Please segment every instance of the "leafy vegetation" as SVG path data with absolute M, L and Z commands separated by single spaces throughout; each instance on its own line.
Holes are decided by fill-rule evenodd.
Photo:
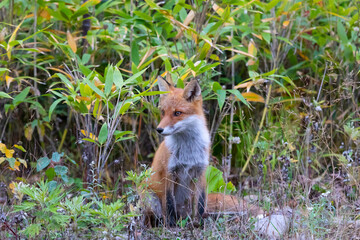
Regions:
M 255 203 L 270 214 L 290 206 L 294 223 L 284 237 L 291 238 L 352 238 L 358 222 L 360 145 L 359 84 L 359 2 L 347 0 L 294 0 L 248 1 L 244 0 L 194 1 L 71 0 L 56 1 L 2 0 L 0 4 L 0 169 L 0 214 L 1 238 L 88 238 L 136 236 L 150 239 L 154 236 L 190 238 L 256 238 L 260 236 L 256 229 L 256 216 L 242 217 L 236 221 L 223 217 L 205 220 L 204 229 L 188 230 L 186 220 L 175 233 L 162 229 L 147 229 L 141 234 L 137 190 L 142 189 L 142 181 L 152 173 L 140 166 L 150 164 L 154 153 L 161 140 L 155 129 L 160 117 L 157 107 L 159 94 L 155 77 L 161 75 L 181 88 L 191 79 L 197 78 L 201 85 L 212 143 L 211 167 L 207 173 L 209 191 L 232 192 L 242 197 L 258 196 Z

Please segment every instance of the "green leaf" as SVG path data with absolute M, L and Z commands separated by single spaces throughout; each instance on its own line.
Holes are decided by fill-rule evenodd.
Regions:
M 66 76 L 60 73 L 56 73 L 55 75 L 59 77 L 63 82 L 66 86 L 67 88 L 73 90 L 74 88 L 73 84 L 68 80 Z
M 218 192 L 226 193 L 228 194 L 236 190 L 235 186 L 230 182 L 229 181 L 227 185 L 223 178 L 223 173 L 218 169 L 212 166 L 209 166 L 206 171 L 207 191 L 207 193 Z
M 105 87 L 104 91 L 106 96 L 109 96 L 113 84 L 113 80 L 114 74 L 113 66 L 109 65 L 111 66 L 108 66 L 105 78 Z
M 128 103 L 124 103 L 121 108 L 119 112 L 120 114 L 124 114 L 129 108 L 131 106 L 131 102 L 126 102 Z
M 50 181 L 54 179 L 55 175 L 55 173 L 54 168 L 48 168 L 45 172 L 45 173 L 48 178 L 49 181 L 50 179 Z
M 134 14 L 146 21 L 152 22 L 153 21 L 152 17 L 147 14 L 140 11 L 134 11 Z
M 134 132 L 130 131 L 122 131 L 116 130 L 114 133 L 115 138 L 117 139 L 127 134 L 131 134 Z
M 132 42 L 131 51 L 131 59 L 133 63 L 137 66 L 138 66 L 140 61 L 139 54 L 138 42 L 134 39 Z
M 56 107 L 60 102 L 64 100 L 65 99 L 59 99 L 55 101 L 54 101 L 50 107 L 49 110 L 49 118 L 51 121 L 51 116 Z
M 54 170 L 56 174 L 61 176 L 67 174 L 68 170 L 69 169 L 65 166 L 63 166 L 57 165 L 59 166 L 55 166 L 54 169 Z
M 99 145 L 95 140 L 88 138 L 82 138 L 82 140 L 94 143 L 97 145 Z
M 0 98 L 8 98 L 12 99 L 12 97 L 6 93 L 4 92 L 0 92 Z
M 266 5 L 265 7 L 267 11 L 269 11 L 277 5 L 281 0 L 273 0 L 267 4 Z
M 225 102 L 226 96 L 226 90 L 217 90 L 217 98 L 220 110 L 221 110 Z
M 124 83 L 123 78 L 121 72 L 117 69 L 119 68 L 115 68 L 114 71 L 113 76 L 113 80 L 116 87 L 117 87 L 120 91 Z
M 22 146 L 15 144 L 14 147 L 22 151 L 22 152 L 26 152 L 26 151 Z
M 293 43 L 290 42 L 289 39 L 283 37 L 277 36 L 278 39 L 283 41 L 287 43 L 291 46 L 293 46 Z
M 133 75 L 124 82 L 128 83 L 132 83 L 137 81 L 133 81 L 135 80 L 144 73 L 147 69 L 147 68 L 142 70 L 141 71 L 136 73 L 136 74 Z
M 57 181 L 51 180 L 53 181 L 50 181 L 48 185 L 49 185 L 49 192 L 52 192 L 55 188 L 56 190 L 57 185 Z M 53 169 L 52 167 L 51 169 Z
M 271 38 L 271 37 L 270 33 L 266 33 L 264 32 L 261 34 L 264 40 L 269 44 L 270 44 Z
M 100 89 L 96 87 L 94 83 L 90 81 L 86 78 L 85 80 L 84 78 L 84 82 L 96 93 L 100 96 L 105 99 L 106 98 L 104 94 Z
M 10 167 L 13 168 L 15 167 L 15 160 L 16 162 L 15 158 L 6 158 L 6 159 L 9 163 Z
M 108 128 L 106 123 L 104 123 L 101 128 L 99 133 L 98 140 L 100 144 L 104 144 L 107 139 L 108 135 Z
M 145 1 L 151 8 L 155 9 L 159 9 L 159 8 L 154 1 L 150 0 L 145 0 Z
M 39 235 L 41 228 L 41 224 L 30 224 L 26 229 L 21 231 L 21 233 L 22 233 L 29 236 L 33 238 L 34 237 L 38 235 Z
M 38 172 L 42 170 L 48 166 L 50 164 L 51 160 L 47 157 L 43 157 L 39 159 L 38 158 L 37 165 L 37 170 Z
M 64 175 L 61 175 L 62 180 L 66 183 L 68 184 L 69 183 L 69 179 L 67 175 L 63 174 Z
M 227 91 L 233 94 L 242 102 L 247 106 L 250 107 L 250 106 L 249 104 L 239 91 L 234 89 L 229 90 Z
M 337 24 L 337 28 L 338 34 L 342 43 L 342 44 L 346 45 L 348 42 L 347 34 L 346 33 L 345 28 L 341 22 L 342 21 L 338 21 Z
M 82 64 L 87 64 L 89 61 L 91 57 L 91 55 L 87 53 L 85 53 L 82 57 L 82 58 L 81 60 Z
M 148 96 L 159 95 L 165 93 L 169 93 L 166 91 L 146 91 L 144 92 L 143 92 L 139 94 L 135 95 L 136 97 L 143 96 Z
M 222 89 L 221 85 L 217 82 L 213 82 L 212 87 L 212 88 L 215 93 L 219 90 L 223 90 Z
M 30 90 L 30 87 L 25 88 L 23 91 L 22 91 L 13 99 L 13 103 L 15 106 L 23 102 L 27 96 Z
M 64 156 L 64 153 L 59 154 L 58 152 L 54 152 L 52 155 L 51 161 L 52 160 L 54 162 L 60 162 L 61 157 Z
M 296 85 L 294 83 L 289 77 L 285 76 L 279 76 L 294 87 L 296 87 Z

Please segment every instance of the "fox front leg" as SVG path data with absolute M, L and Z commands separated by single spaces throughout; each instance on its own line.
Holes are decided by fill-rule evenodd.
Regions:
M 166 222 L 168 226 L 172 227 L 176 225 L 176 221 L 177 217 L 176 215 L 177 213 L 176 209 L 176 205 L 174 193 L 174 175 L 172 174 L 170 174 L 167 182 L 166 195 Z
M 195 179 L 194 184 L 194 188 L 193 207 L 193 217 L 198 217 L 199 220 L 202 221 L 204 213 L 205 213 L 206 199 L 206 193 L 204 181 L 203 179 L 197 180 L 199 179 Z

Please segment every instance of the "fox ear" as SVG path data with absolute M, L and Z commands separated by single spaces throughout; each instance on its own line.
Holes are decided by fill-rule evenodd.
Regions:
M 201 89 L 199 84 L 197 80 L 191 80 L 186 86 L 184 90 L 184 92 L 183 96 L 186 100 L 190 102 L 194 100 L 195 99 L 199 99 L 197 98 L 201 97 Z
M 161 91 L 170 91 L 171 89 L 172 88 L 173 88 L 172 84 L 170 83 L 162 77 L 160 76 L 158 76 L 157 81 L 158 79 L 158 84 L 160 92 Z

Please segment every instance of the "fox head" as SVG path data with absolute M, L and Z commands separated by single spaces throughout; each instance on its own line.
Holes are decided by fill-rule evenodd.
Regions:
M 158 78 L 158 83 L 160 91 L 166 91 L 167 93 L 162 95 L 160 99 L 161 120 L 156 130 L 162 135 L 167 136 L 185 132 L 195 128 L 198 124 L 205 126 L 206 124 L 202 103 L 201 89 L 197 80 L 193 80 L 188 83 L 184 89 L 176 88 L 170 83 L 160 76 Z

